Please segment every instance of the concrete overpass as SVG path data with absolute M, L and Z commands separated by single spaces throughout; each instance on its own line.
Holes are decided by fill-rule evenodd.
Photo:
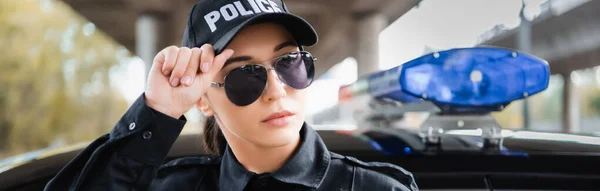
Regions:
M 532 48 L 531 53 L 549 61 L 551 68 L 552 74 L 568 74 L 572 71 L 600 65 L 600 10 L 600 1 L 591 0 L 560 15 L 554 15 L 551 10 L 540 16 L 533 21 L 532 30 Z M 498 46 L 517 49 L 517 42 L 518 28 L 508 31 L 482 43 L 482 44 Z
M 582 4 L 561 14 L 557 14 L 552 8 L 551 3 L 549 7 L 550 9 L 532 21 L 531 34 L 531 53 L 549 61 L 552 74 L 558 74 L 563 75 L 564 79 L 563 97 L 563 108 L 562 127 L 564 132 L 579 132 L 579 104 L 576 90 L 571 80 L 570 75 L 572 71 L 588 68 L 600 65 L 600 10 L 600 1 L 596 0 L 580 1 Z M 493 36 L 490 40 L 485 40 L 482 44 L 518 49 L 517 44 L 519 28 L 508 31 L 496 31 L 497 35 L 485 35 L 488 36 Z
M 358 62 L 359 75 L 372 72 L 378 70 L 378 33 L 421 1 L 419 0 L 371 0 L 367 1 L 357 0 L 287 0 L 286 3 L 292 12 L 305 18 L 315 27 L 319 36 L 319 43 L 312 47 L 308 48 L 319 60 L 316 71 L 318 76 L 335 64 L 348 57 L 355 57 Z M 137 54 L 147 63 L 151 61 L 158 50 L 169 45 L 179 45 L 181 40 L 187 16 L 192 6 L 198 0 L 63 0 L 100 29 L 131 51 Z

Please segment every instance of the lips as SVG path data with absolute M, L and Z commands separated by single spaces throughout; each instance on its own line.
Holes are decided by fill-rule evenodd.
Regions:
M 286 117 L 295 115 L 291 112 L 286 110 L 282 110 L 284 111 L 275 112 L 271 114 L 271 115 L 266 118 L 262 120 L 262 122 L 266 122 L 272 120 Z

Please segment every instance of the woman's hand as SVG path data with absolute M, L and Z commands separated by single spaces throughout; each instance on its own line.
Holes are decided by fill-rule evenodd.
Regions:
M 212 45 L 205 44 L 200 48 L 193 48 L 170 46 L 160 51 L 155 57 L 148 78 L 145 92 L 146 104 L 150 107 L 174 118 L 179 118 L 197 102 L 200 100 L 202 95 L 205 94 L 211 83 L 216 75 L 221 69 L 226 60 L 230 58 L 233 53 L 230 49 L 225 50 L 219 55 L 215 57 Z

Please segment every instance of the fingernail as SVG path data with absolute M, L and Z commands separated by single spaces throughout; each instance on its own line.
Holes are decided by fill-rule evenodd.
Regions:
M 177 78 L 173 78 L 172 82 L 171 83 L 172 86 L 178 86 L 179 84 L 179 79 Z
M 182 83 L 188 85 L 192 84 L 191 83 L 191 78 L 188 76 L 184 76 L 182 79 Z
M 226 58 L 230 58 L 234 52 L 233 50 L 229 49 L 227 51 L 226 49 L 225 56 Z
M 169 74 L 169 72 L 167 71 L 165 71 L 163 72 L 165 76 L 168 76 Z
M 201 64 L 202 71 L 204 72 L 208 72 L 209 70 L 209 64 L 206 62 L 205 62 Z

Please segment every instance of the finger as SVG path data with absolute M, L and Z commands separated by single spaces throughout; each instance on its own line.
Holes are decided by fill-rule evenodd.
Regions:
M 162 71 L 163 74 L 168 76 L 171 73 L 175 66 L 177 60 L 178 52 L 179 48 L 175 46 L 170 46 L 160 51 L 164 53 L 165 58 L 163 66 L 161 71 Z
M 184 73 L 187 68 L 190 61 L 191 56 L 192 52 L 190 48 L 185 47 L 179 48 L 179 49 L 175 66 L 173 70 L 170 78 L 170 82 L 172 86 L 178 86 L 180 83 L 181 78 L 183 77 Z
M 202 49 L 201 62 L 200 68 L 201 66 L 201 71 L 205 73 L 209 71 L 212 66 L 211 67 L 214 57 L 214 53 L 213 46 L 209 44 L 205 44 L 199 49 Z
M 193 82 L 197 73 L 200 61 L 201 51 L 201 49 L 197 48 L 192 48 L 191 51 L 191 56 L 190 61 L 181 80 L 182 85 L 190 86 Z
M 166 53 L 165 48 L 158 53 L 157 54 L 154 58 L 152 67 L 152 71 L 156 71 L 162 74 L 163 68 L 163 66 L 165 62 Z
M 203 94 L 205 93 L 207 88 L 211 86 L 210 84 L 211 84 L 216 76 L 223 66 L 226 60 L 230 58 L 233 54 L 234 51 L 230 49 L 226 49 L 228 50 L 224 50 L 221 54 L 216 57 L 215 57 L 212 69 L 209 71 L 200 75 L 197 75 L 195 80 L 197 80 L 192 84 L 193 89 L 201 89 L 200 93 Z M 204 52 L 201 53 L 204 54 Z
M 225 62 L 233 55 L 234 51 L 230 49 L 226 49 L 214 59 L 213 63 L 209 72 L 207 72 L 208 79 L 212 80 L 216 75 L 222 68 Z
M 215 77 L 219 72 L 227 60 L 228 59 L 233 55 L 233 50 L 229 49 L 222 51 L 217 57 L 216 56 L 210 70 L 202 77 L 204 77 L 204 81 L 207 81 L 212 82 Z

